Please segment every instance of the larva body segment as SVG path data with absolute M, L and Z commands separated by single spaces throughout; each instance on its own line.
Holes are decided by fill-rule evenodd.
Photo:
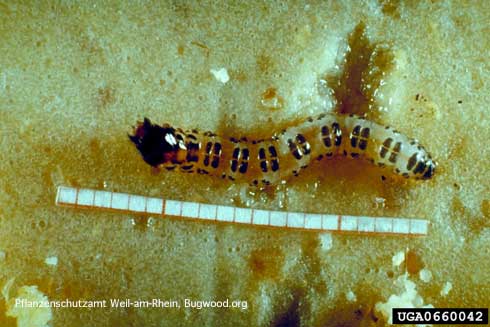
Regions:
M 188 131 L 173 128 L 168 125 L 158 126 L 145 119 L 143 123 L 139 123 L 133 136 L 130 136 L 146 162 L 153 166 L 190 173 L 208 174 L 235 181 L 243 181 L 255 185 L 264 185 L 275 184 L 293 175 L 297 175 L 313 161 L 340 155 L 352 158 L 363 157 L 381 167 L 391 168 L 394 172 L 407 178 L 428 179 L 433 176 L 436 164 L 424 148 L 416 141 L 392 129 L 353 115 L 348 116 L 325 113 L 313 118 L 309 118 L 304 122 L 275 134 L 270 138 L 262 140 L 252 140 L 221 137 L 210 132 L 200 133 L 196 130 Z

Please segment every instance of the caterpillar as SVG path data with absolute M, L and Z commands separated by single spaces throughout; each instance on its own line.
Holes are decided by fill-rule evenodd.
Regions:
M 397 174 L 407 178 L 427 180 L 433 176 L 436 168 L 436 163 L 422 145 L 393 129 L 354 115 L 342 115 L 323 113 L 315 117 L 310 117 L 301 124 L 283 130 L 266 139 L 249 140 L 245 137 L 239 138 L 225 138 L 210 132 L 200 133 L 196 130 L 185 131 L 179 128 L 174 128 L 167 124 L 161 126 L 153 123 L 147 118 L 137 124 L 132 135 L 128 135 L 142 156 L 145 162 L 152 166 L 172 171 L 178 170 L 187 173 L 207 174 L 235 181 L 247 182 L 253 185 L 271 185 L 287 179 L 292 175 L 296 176 L 314 160 L 328 159 L 340 155 L 353 158 L 364 157 L 377 166 L 389 168 Z

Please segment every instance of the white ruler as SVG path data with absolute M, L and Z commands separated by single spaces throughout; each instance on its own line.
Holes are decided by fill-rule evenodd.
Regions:
M 281 228 L 336 232 L 394 235 L 421 236 L 428 234 L 429 222 L 423 219 L 355 216 L 276 211 L 197 203 L 172 200 L 121 193 L 81 188 L 59 186 L 57 191 L 56 204 L 60 206 L 66 206 L 80 208 L 98 208 L 126 212 L 155 215 L 168 216 L 185 219 L 197 219 L 201 220 L 254 225 Z

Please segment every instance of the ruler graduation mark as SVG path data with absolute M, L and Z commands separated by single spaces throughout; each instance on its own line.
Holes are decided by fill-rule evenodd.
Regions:
M 422 236 L 428 234 L 429 222 L 423 219 L 378 217 L 350 216 L 308 213 L 275 211 L 245 208 L 171 200 L 123 193 L 59 186 L 57 192 L 56 205 L 80 208 L 99 208 L 125 212 L 162 215 L 182 218 L 195 219 L 281 228 L 289 229 L 354 233 L 381 235 L 395 235 Z

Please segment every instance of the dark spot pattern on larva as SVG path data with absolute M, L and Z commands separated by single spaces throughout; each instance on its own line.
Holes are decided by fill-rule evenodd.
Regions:
M 394 147 L 388 160 L 392 163 L 396 163 L 398 156 L 398 155 L 401 150 L 402 144 L 401 142 L 397 142 Z
M 214 169 L 218 168 L 220 160 L 221 155 L 221 151 L 222 147 L 221 143 L 217 142 L 215 143 L 214 144 L 213 151 L 213 155 L 211 165 Z
M 287 143 L 291 153 L 297 160 L 301 160 L 302 159 L 302 155 L 298 149 L 297 145 L 292 139 L 288 139 Z
M 357 146 L 358 139 L 360 135 L 361 126 L 359 125 L 358 125 L 353 128 L 350 138 L 351 140 L 351 146 L 354 148 L 358 147 Z
M 193 167 L 193 165 L 181 165 L 181 169 L 186 170 L 191 170 Z
M 335 134 L 334 141 L 335 146 L 340 147 L 340 146 L 342 142 L 342 131 L 339 124 L 336 122 L 335 121 L 332 125 L 333 132 L 334 136 Z
M 297 146 L 301 149 L 302 155 L 306 155 L 310 154 L 311 150 L 311 147 L 304 136 L 305 135 L 299 134 L 297 134 L 296 139 Z
M 243 162 L 240 164 L 239 171 L 241 174 L 245 174 L 247 172 L 248 166 L 248 162 Z
M 277 159 L 273 159 L 272 161 L 271 159 L 271 169 L 274 173 L 275 172 L 279 170 L 279 163 Z
M 264 161 L 262 161 L 261 160 L 260 165 L 262 172 L 265 172 L 265 174 L 268 170 L 267 163 L 264 159 Z
M 387 138 L 383 143 L 382 147 L 379 154 L 381 158 L 385 158 L 386 154 L 389 152 L 391 145 L 391 144 L 393 141 L 393 139 L 391 138 Z
M 238 165 L 238 164 L 237 160 L 232 160 L 231 165 L 231 170 L 232 172 L 236 172 Z
M 215 155 L 219 155 L 221 153 L 221 149 L 222 147 L 220 143 L 218 142 L 217 141 L 214 145 L 214 153 Z
M 263 172 L 267 172 L 267 162 L 266 158 L 265 149 L 264 148 L 260 148 L 259 151 L 259 155 L 260 165 Z
M 361 150 L 366 150 L 368 143 L 368 139 L 370 134 L 370 130 L 368 127 L 362 128 L 362 126 L 360 125 L 356 125 L 353 129 L 350 137 L 351 141 L 351 147 L 354 148 L 358 147 Z
M 205 166 L 209 166 L 211 153 L 213 144 L 212 142 L 207 142 L 205 150 L 205 155 L 204 160 L 203 162 Z
M 327 126 L 323 126 L 321 130 L 323 143 L 324 143 L 325 147 L 330 148 L 332 145 L 332 143 L 330 135 L 329 129 Z
M 406 168 L 409 171 L 411 171 L 417 162 L 417 153 L 414 153 L 409 159 Z
M 236 172 L 238 165 L 238 159 L 240 152 L 240 148 L 235 148 L 232 154 L 231 167 L 230 167 L 232 172 Z
M 249 159 L 249 149 L 247 148 L 243 148 L 245 149 L 242 149 L 241 161 L 240 164 L 239 171 L 241 174 L 245 174 L 247 172 Z
M 262 148 L 260 148 L 259 151 L 259 158 L 261 161 L 266 159 L 265 152 L 266 151 Z
M 206 145 L 206 153 L 209 154 L 211 153 L 211 149 L 213 144 L 212 142 L 208 142 Z
M 274 172 L 278 171 L 279 169 L 279 162 L 276 149 L 274 146 L 269 146 L 269 153 L 271 158 L 270 161 L 271 170 Z
M 275 147 L 273 146 L 269 146 L 269 152 L 272 157 L 277 157 L 277 152 Z
M 423 173 L 426 167 L 425 163 L 422 161 L 420 161 L 415 168 L 413 172 L 415 174 L 419 174 Z
M 383 142 L 383 146 L 387 148 L 388 150 L 391 146 L 391 142 L 392 144 L 393 140 L 392 138 L 388 138 Z
M 236 160 L 237 160 L 240 152 L 240 148 L 235 148 L 233 151 L 232 158 Z
M 430 161 L 426 167 L 426 171 L 422 177 L 424 179 L 429 179 L 433 176 L 436 164 L 434 162 Z
M 370 133 L 370 128 L 366 127 L 367 128 L 363 128 L 361 132 L 361 138 L 359 142 L 359 149 L 364 150 L 366 150 Z
M 198 162 L 199 160 L 199 144 L 197 143 L 193 143 L 198 140 L 196 139 L 191 142 L 189 142 L 186 144 L 187 152 L 186 160 L 189 162 Z
M 381 147 L 379 154 L 381 158 L 385 158 L 386 154 L 387 154 L 388 150 L 387 148 L 383 146 L 384 147 Z
M 324 113 L 315 117 L 309 117 L 301 124 L 274 134 L 269 138 L 250 141 L 245 137 L 233 137 L 223 138 L 211 132 L 200 133 L 196 130 L 186 131 L 166 125 L 154 125 L 147 118 L 135 128 L 134 135 L 129 136 L 147 163 L 155 167 L 161 167 L 173 172 L 178 167 L 181 172 L 202 174 L 221 177 L 234 181 L 245 181 L 253 185 L 270 185 L 286 179 L 290 176 L 297 176 L 302 169 L 306 169 L 311 161 L 342 155 L 351 158 L 365 157 L 369 162 L 380 167 L 389 167 L 394 172 L 405 178 L 428 179 L 434 175 L 436 166 L 429 153 L 414 138 L 409 138 L 390 128 L 354 115 L 347 116 Z M 343 133 L 347 133 L 348 141 L 342 142 Z

